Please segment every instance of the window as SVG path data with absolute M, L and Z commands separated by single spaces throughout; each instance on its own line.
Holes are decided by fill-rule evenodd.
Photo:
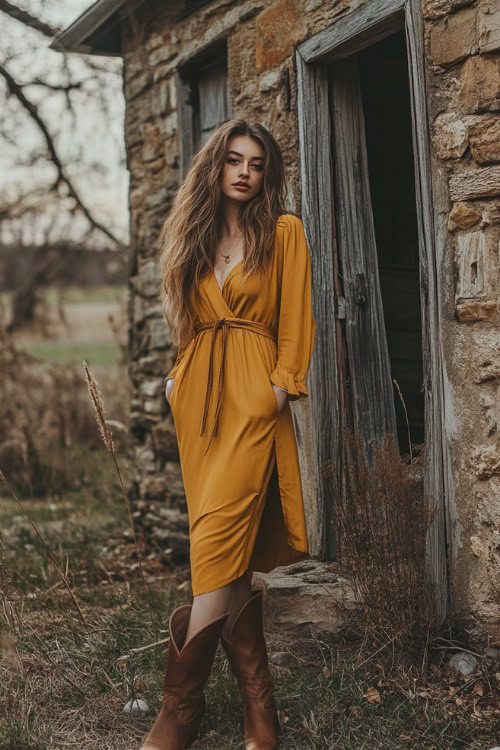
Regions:
M 181 170 L 183 177 L 189 168 L 194 153 L 208 138 L 215 128 L 222 122 L 231 118 L 231 106 L 227 67 L 227 51 L 225 45 L 223 49 L 200 60 L 193 60 L 179 71 L 177 80 L 179 120 L 181 143 Z

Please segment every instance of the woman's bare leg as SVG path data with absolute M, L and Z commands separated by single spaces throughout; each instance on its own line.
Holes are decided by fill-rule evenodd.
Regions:
M 198 595 L 194 597 L 185 643 L 189 641 L 198 631 L 211 621 L 228 612 L 232 612 L 226 623 L 224 633 L 228 633 L 235 616 L 241 607 L 250 596 L 251 590 L 251 575 L 246 573 L 236 580 L 213 591 Z

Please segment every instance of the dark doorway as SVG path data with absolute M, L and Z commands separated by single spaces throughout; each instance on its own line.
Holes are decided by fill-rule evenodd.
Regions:
M 411 443 L 424 442 L 424 409 L 421 308 L 419 285 L 419 247 L 418 243 L 412 127 L 406 42 L 404 31 L 400 31 L 357 53 L 361 97 L 365 126 L 365 135 L 370 188 L 384 320 L 393 384 L 398 440 L 401 453 L 409 453 L 408 429 L 405 407 L 407 412 Z

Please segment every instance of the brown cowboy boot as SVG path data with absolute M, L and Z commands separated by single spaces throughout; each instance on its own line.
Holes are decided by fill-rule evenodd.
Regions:
M 221 641 L 233 672 L 237 679 L 240 692 L 244 701 L 244 750 L 276 750 L 279 727 L 277 711 L 272 692 L 272 679 L 268 664 L 268 659 L 263 629 L 262 591 L 251 597 L 240 610 L 231 628 L 229 638 L 222 636 Z
M 167 665 L 164 681 L 162 703 L 162 707 L 151 730 L 145 740 L 141 750 L 183 750 L 191 745 L 197 737 L 205 709 L 205 698 L 203 690 L 209 675 L 223 627 L 229 614 L 228 613 L 210 622 L 196 633 L 183 648 L 192 605 L 185 605 L 176 609 L 171 615 L 169 622 L 170 636 Z

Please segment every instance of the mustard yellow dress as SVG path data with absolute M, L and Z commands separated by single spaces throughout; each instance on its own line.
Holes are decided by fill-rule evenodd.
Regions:
M 195 322 L 195 334 L 187 344 L 180 348 L 174 365 L 166 375 L 175 378 L 170 397 L 170 406 L 176 428 L 190 526 L 190 555 L 193 595 L 209 592 L 239 578 L 247 569 L 265 572 L 307 557 L 308 549 L 297 446 L 289 401 L 307 397 L 306 378 L 314 345 L 316 326 L 312 313 L 310 255 L 301 219 L 286 213 L 277 220 L 272 264 L 266 270 L 253 274 L 242 283 L 242 260 L 232 268 L 225 279 L 221 290 L 212 271 L 199 284 L 200 297 L 189 291 L 187 300 Z M 279 415 L 273 384 L 289 391 L 287 400 Z

